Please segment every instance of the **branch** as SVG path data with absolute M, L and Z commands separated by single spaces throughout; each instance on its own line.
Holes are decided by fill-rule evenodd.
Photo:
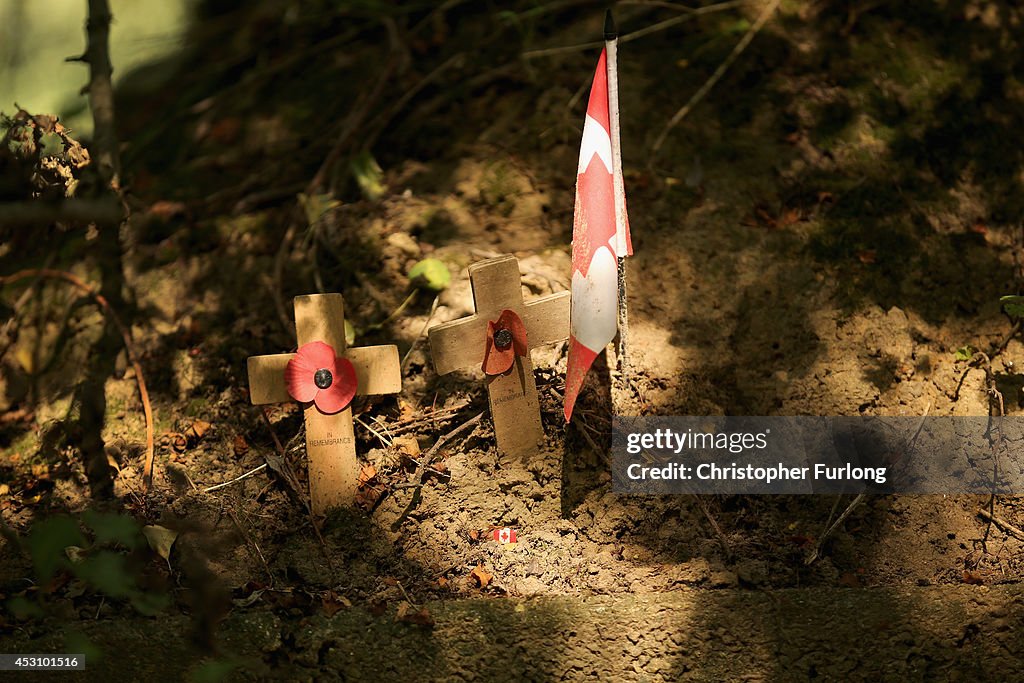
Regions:
M 696 93 L 671 118 L 655 140 L 651 148 L 652 156 L 657 154 L 665 140 L 674 127 L 697 105 L 718 82 L 760 31 L 771 17 L 780 4 L 781 0 L 769 0 L 754 23 L 737 44 L 728 56 Z
M 93 145 L 94 155 L 101 177 L 116 189 L 119 183 L 120 162 L 115 124 L 114 98 L 111 77 L 113 70 L 109 55 L 109 31 L 112 17 L 107 0 L 88 0 L 87 39 L 87 49 L 81 60 L 88 64 L 90 69 L 90 81 L 86 87 L 94 122 Z

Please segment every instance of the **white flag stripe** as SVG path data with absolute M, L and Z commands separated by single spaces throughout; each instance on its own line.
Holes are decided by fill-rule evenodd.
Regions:
M 585 121 L 581 146 L 578 169 L 579 174 L 585 173 L 595 154 L 599 157 L 609 173 L 612 173 L 612 154 L 611 141 L 607 130 L 595 119 L 587 115 Z
M 617 329 L 617 265 L 615 257 L 607 246 L 601 246 L 594 255 L 585 278 L 579 270 L 574 272 L 572 278 L 571 317 L 570 315 L 571 334 L 579 343 L 597 353 L 613 339 Z

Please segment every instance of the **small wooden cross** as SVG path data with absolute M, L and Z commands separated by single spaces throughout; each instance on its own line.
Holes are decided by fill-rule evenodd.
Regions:
M 481 367 L 484 359 L 488 332 L 488 323 L 497 321 L 505 309 L 515 312 L 525 325 L 528 345 L 526 355 L 518 356 L 508 373 L 486 376 L 491 411 L 499 451 L 509 455 L 525 455 L 535 452 L 544 435 L 529 349 L 567 339 L 569 332 L 570 292 L 556 293 L 525 303 L 522 295 L 521 278 L 517 259 L 510 254 L 475 263 L 469 269 L 476 314 L 468 317 L 435 326 L 429 330 L 431 353 L 436 370 L 440 375 L 471 366 Z M 494 334 L 496 341 L 503 332 L 499 331 Z
M 300 347 L 309 342 L 320 341 L 330 345 L 338 356 L 347 358 L 353 364 L 357 380 L 356 395 L 373 395 L 401 392 L 401 375 L 397 347 L 392 345 L 346 348 L 343 297 L 334 293 L 295 297 L 294 303 L 297 339 Z M 311 402 L 304 411 L 311 505 L 315 513 L 321 514 L 330 508 L 351 505 L 355 499 L 360 468 L 356 457 L 353 421 L 350 407 L 332 414 L 324 414 Z M 255 405 L 293 401 L 285 383 L 285 369 L 296 353 L 248 357 L 248 372 L 251 402 Z

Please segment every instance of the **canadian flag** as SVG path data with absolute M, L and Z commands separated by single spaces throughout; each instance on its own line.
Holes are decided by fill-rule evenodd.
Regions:
M 617 234 L 613 152 L 611 135 L 607 64 L 607 52 L 602 50 L 593 80 L 583 132 L 578 169 L 572 243 L 572 263 L 570 340 L 563 415 L 568 423 L 585 377 L 595 358 L 615 336 L 617 329 L 618 291 L 618 258 L 633 254 L 625 210 L 624 192 L 621 196 L 624 230 Z
M 517 543 L 517 533 L 515 529 L 506 527 L 493 530 L 493 537 L 495 541 L 504 544 L 513 544 Z

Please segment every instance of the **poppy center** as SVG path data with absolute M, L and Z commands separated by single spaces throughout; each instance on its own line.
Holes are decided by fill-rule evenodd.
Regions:
M 505 350 L 511 347 L 513 342 L 513 336 L 511 331 L 503 328 L 495 331 L 494 336 L 494 345 L 500 350 Z
M 330 370 L 326 368 L 322 368 L 317 370 L 314 376 L 314 384 L 320 389 L 325 389 L 331 386 L 333 382 L 333 376 Z

